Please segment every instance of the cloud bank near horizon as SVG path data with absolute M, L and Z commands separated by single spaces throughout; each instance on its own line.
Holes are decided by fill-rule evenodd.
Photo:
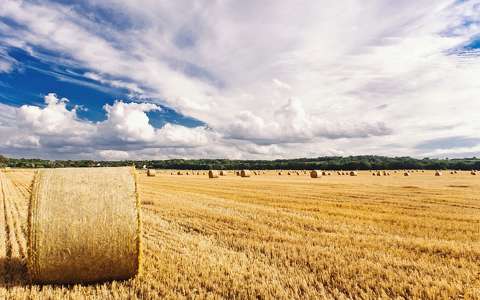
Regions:
M 23 62 L 8 54 L 10 49 L 21 49 L 48 64 L 88 70 L 80 76 L 101 85 L 129 90 L 129 99 L 102 104 L 105 121 L 92 121 L 78 116 L 79 107 L 69 107 L 67 100 L 46 90 L 45 104 L 15 106 L 0 104 L 0 152 L 17 156 L 30 155 L 52 158 L 95 158 L 106 159 L 196 157 L 259 158 L 368 154 L 451 157 L 480 155 L 480 124 L 478 120 L 480 88 L 480 1 L 370 1 L 366 3 L 350 0 L 328 3 L 307 1 L 269 5 L 255 1 L 192 2 L 188 1 L 106 1 L 86 0 L 71 6 L 54 1 L 47 2 L 6 0 L 0 12 L 0 76 L 21 72 Z M 160 110 L 160 105 L 172 108 L 182 114 L 199 120 L 206 124 L 194 128 L 168 122 L 158 129 L 151 125 L 149 113 Z M 457 143 L 465 139 L 476 142 Z

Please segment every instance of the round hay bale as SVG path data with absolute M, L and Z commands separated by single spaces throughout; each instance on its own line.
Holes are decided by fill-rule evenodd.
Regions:
M 291 173 L 289 172 L 287 172 L 287 175 L 291 175 Z
M 209 178 L 218 178 L 219 176 L 218 172 L 212 170 L 211 169 L 208 173 Z
M 148 169 L 147 172 L 147 176 L 151 177 L 155 177 L 156 175 L 156 171 L 153 169 Z
M 373 171 L 372 176 L 376 176 L 376 172 L 375 174 Z
M 471 172 L 471 176 L 472 175 L 476 176 L 477 175 L 476 171 L 472 170 Z
M 351 176 L 358 176 L 358 172 L 356 171 L 352 171 L 348 174 Z
M 141 258 L 141 233 L 140 206 L 138 196 L 135 169 L 131 167 L 105 168 L 47 169 L 39 171 L 35 177 L 29 206 L 28 223 L 28 259 L 27 264 L 29 277 L 34 282 L 42 283 L 65 284 L 88 283 L 130 279 L 139 273 Z
M 327 172 L 327 176 L 331 176 L 333 174 L 331 172 Z
M 226 176 L 226 171 L 221 170 L 219 173 L 220 176 Z
M 322 171 L 322 176 L 326 176 L 328 174 L 324 171 Z
M 435 173 L 435 176 L 442 176 L 442 172 L 441 172 L 437 170 Z
M 322 176 L 320 171 L 316 170 L 312 170 L 310 173 L 310 177 L 313 178 L 321 178 L 321 176 Z
M 179 172 L 178 170 L 177 175 L 183 175 L 183 174 L 180 170 Z
M 410 173 L 408 172 L 404 172 L 404 176 L 410 176 Z
M 377 171 L 376 175 L 378 176 L 382 176 L 382 172 L 381 171 Z
M 240 175 L 242 176 L 240 177 L 249 177 L 251 176 L 251 172 L 248 170 L 242 170 Z
M 281 176 L 282 174 L 282 172 L 277 172 L 279 173 L 277 174 Z

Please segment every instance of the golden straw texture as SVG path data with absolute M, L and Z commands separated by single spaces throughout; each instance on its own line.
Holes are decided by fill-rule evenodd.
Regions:
M 135 169 L 131 167 L 124 168 L 64 169 L 42 170 L 37 173 L 34 181 L 28 216 L 28 271 L 32 281 L 44 283 L 86 283 L 128 279 L 133 277 L 139 272 L 141 247 L 141 228 Z

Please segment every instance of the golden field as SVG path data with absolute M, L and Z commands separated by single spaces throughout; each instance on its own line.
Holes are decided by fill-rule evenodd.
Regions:
M 413 298 L 432 299 L 453 298 L 480 299 L 480 176 L 473 176 L 466 172 L 435 177 L 433 172 L 414 173 L 408 178 L 400 172 L 387 177 L 374 177 L 368 172 L 362 172 L 356 177 L 334 175 L 313 179 L 306 175 L 279 175 L 272 171 L 264 175 L 241 178 L 231 174 L 210 180 L 207 175 L 184 176 L 170 175 L 171 171 L 158 172 L 154 178 L 142 173 L 138 175 L 143 223 L 143 272 L 133 280 L 92 285 L 58 286 L 29 285 L 25 275 L 27 210 L 33 170 L 12 170 L 0 175 L 0 216 L 2 223 L 0 230 L 0 299 L 93 298 L 187 298 L 344 299 Z

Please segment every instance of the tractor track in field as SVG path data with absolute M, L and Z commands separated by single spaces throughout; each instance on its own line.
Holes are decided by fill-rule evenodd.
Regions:
M 8 177 L 4 174 L 0 172 L 0 181 L 2 204 L 2 209 L 4 224 L 3 229 L 5 237 L 2 242 L 5 248 L 4 253 L 5 257 L 0 257 L 3 266 L 4 280 L 11 282 L 22 280 L 24 271 L 24 267 L 26 259 L 26 214 L 21 212 L 22 207 L 20 205 L 24 204 L 25 198 Z M 0 256 L 4 256 L 1 252 Z

